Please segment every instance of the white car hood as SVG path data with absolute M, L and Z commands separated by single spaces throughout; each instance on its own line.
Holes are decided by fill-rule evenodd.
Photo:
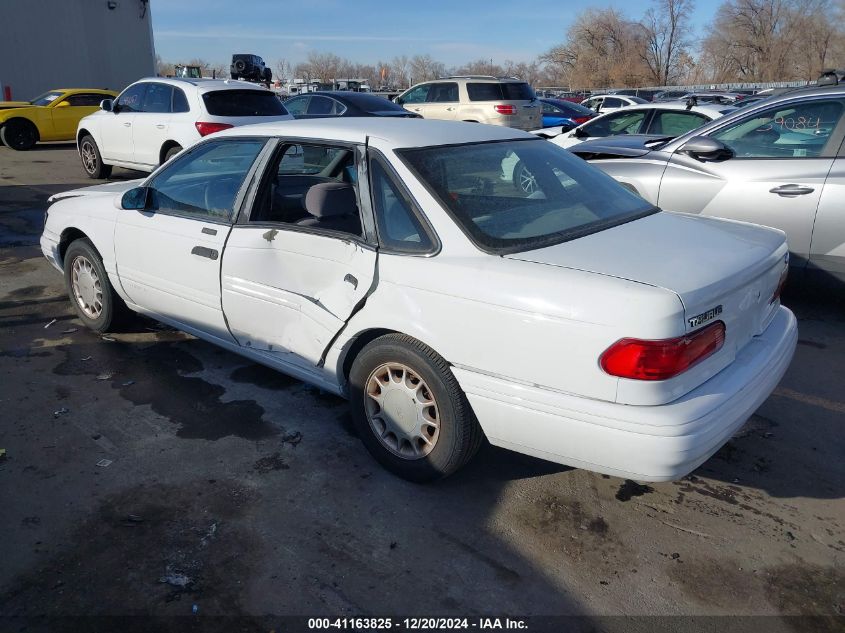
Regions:
M 508 258 L 582 270 L 647 284 L 676 292 L 687 307 L 699 304 L 728 289 L 742 286 L 783 260 L 786 250 L 784 233 L 750 224 L 676 213 L 659 212 L 652 215 L 587 236 L 546 248 L 507 255 Z
M 51 203 L 63 199 L 84 196 L 99 196 L 108 195 L 113 196 L 117 194 L 121 194 L 140 185 L 144 178 L 126 181 L 111 182 L 67 191 L 55 194 L 47 200 Z

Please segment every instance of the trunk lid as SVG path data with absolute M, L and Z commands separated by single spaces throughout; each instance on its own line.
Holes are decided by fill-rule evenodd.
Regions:
M 509 258 L 588 271 L 663 288 L 678 294 L 684 307 L 684 332 L 693 331 L 721 319 L 726 325 L 725 353 L 719 353 L 723 366 L 733 359 L 736 352 L 767 327 L 780 302 L 770 302 L 789 257 L 783 232 L 749 224 L 690 215 L 660 212 L 653 215 L 578 239 L 538 250 L 508 255 Z

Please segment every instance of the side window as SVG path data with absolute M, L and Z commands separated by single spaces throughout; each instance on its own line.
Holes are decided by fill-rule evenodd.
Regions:
M 184 91 L 179 88 L 173 88 L 172 112 L 179 113 L 189 112 L 190 108 Z
M 501 84 L 490 82 L 484 83 L 467 83 L 466 85 L 468 96 L 471 101 L 499 101 L 504 99 Z
M 449 82 L 447 83 L 440 83 L 432 84 L 427 97 L 428 102 L 459 102 L 458 87 L 458 83 Z
M 646 115 L 646 111 L 624 112 L 624 111 L 604 116 L 593 122 L 586 124 L 582 129 L 590 136 L 600 137 L 624 134 L 637 134 Z
M 423 84 L 414 88 L 405 95 L 402 99 L 402 104 L 409 103 L 425 103 L 431 84 Z
M 605 108 L 621 108 L 628 104 L 622 100 L 614 97 L 608 97 L 604 99 L 602 106 Z
M 737 158 L 798 158 L 834 155 L 837 148 L 829 147 L 832 135 L 843 115 L 843 102 L 830 100 L 815 100 L 802 103 L 784 104 L 752 115 L 713 133 L 712 137 L 722 142 L 732 150 Z
M 303 96 L 290 99 L 284 102 L 285 107 L 293 116 L 305 114 L 307 108 L 311 97 Z
M 418 216 L 414 213 L 411 201 L 395 183 L 380 160 L 371 160 L 370 164 L 372 195 L 374 204 L 380 245 L 394 251 L 419 254 L 431 252 L 434 248 L 434 243 L 424 228 Z
M 335 101 L 327 97 L 316 95 L 311 97 L 310 103 L 308 105 L 307 114 L 311 115 L 326 116 L 330 116 L 333 114 Z
M 677 111 L 655 111 L 652 121 L 649 127 L 648 133 L 662 135 L 679 136 L 688 132 L 707 123 L 710 119 L 704 115 L 695 112 Z
M 542 106 L 542 113 L 545 114 L 555 114 L 558 112 L 556 108 L 550 104 L 543 101 Z
M 147 88 L 148 84 L 144 83 L 140 83 L 129 87 L 118 97 L 116 105 L 119 111 L 132 112 L 138 112 L 142 110 L 142 105 L 145 92 Z
M 224 222 L 232 220 L 235 199 L 254 161 L 265 144 L 265 140 L 220 140 L 205 143 L 168 164 L 155 178 L 150 185 L 150 202 L 148 208 L 157 212 L 186 216 L 200 220 Z
M 77 107 L 98 107 L 101 101 L 110 98 L 108 95 L 98 94 L 91 94 L 86 93 L 82 94 L 77 94 L 69 96 L 66 100 L 70 106 Z
M 361 236 L 362 230 L 358 206 L 357 175 L 354 150 L 344 147 L 290 144 L 283 147 L 266 173 L 249 219 L 253 223 L 279 223 L 314 229 L 334 231 Z
M 148 113 L 167 113 L 171 112 L 172 93 L 172 87 L 165 84 L 151 83 L 148 84 L 142 106 L 142 111 Z

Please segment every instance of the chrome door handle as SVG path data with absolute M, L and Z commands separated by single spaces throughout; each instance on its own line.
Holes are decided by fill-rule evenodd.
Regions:
M 814 188 L 795 184 L 786 184 L 770 189 L 769 192 L 784 197 L 792 197 L 800 195 L 806 195 L 814 192 Z
M 123 125 L 125 127 L 129 127 L 131 126 L 131 122 L 124 122 Z
M 164 129 L 165 127 L 165 125 L 161 124 L 157 124 L 156 127 L 158 129 Z
M 449 111 L 453 111 L 456 109 L 453 107 L 447 107 L 446 110 Z
M 350 283 L 353 287 L 355 289 L 357 289 L 358 282 L 357 278 L 350 274 L 346 274 L 344 278 L 344 282 Z

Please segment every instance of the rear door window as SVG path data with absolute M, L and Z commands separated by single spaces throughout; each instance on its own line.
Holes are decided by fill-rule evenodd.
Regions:
M 147 88 L 143 102 L 142 108 L 143 112 L 150 113 L 168 113 L 171 111 L 172 91 L 172 87 L 166 84 L 150 83 Z
M 431 88 L 428 93 L 427 100 L 429 102 L 459 102 L 458 89 L 458 83 L 449 82 L 447 83 L 442 83 L 432 84 Z
M 531 100 L 535 98 L 533 90 L 527 83 L 511 82 L 499 83 L 488 82 L 484 83 L 467 83 L 467 89 L 470 101 L 498 101 Z
M 210 115 L 231 117 L 274 116 L 285 115 L 289 113 L 275 94 L 269 91 L 259 90 L 217 90 L 204 93 L 202 96 L 206 109 Z

